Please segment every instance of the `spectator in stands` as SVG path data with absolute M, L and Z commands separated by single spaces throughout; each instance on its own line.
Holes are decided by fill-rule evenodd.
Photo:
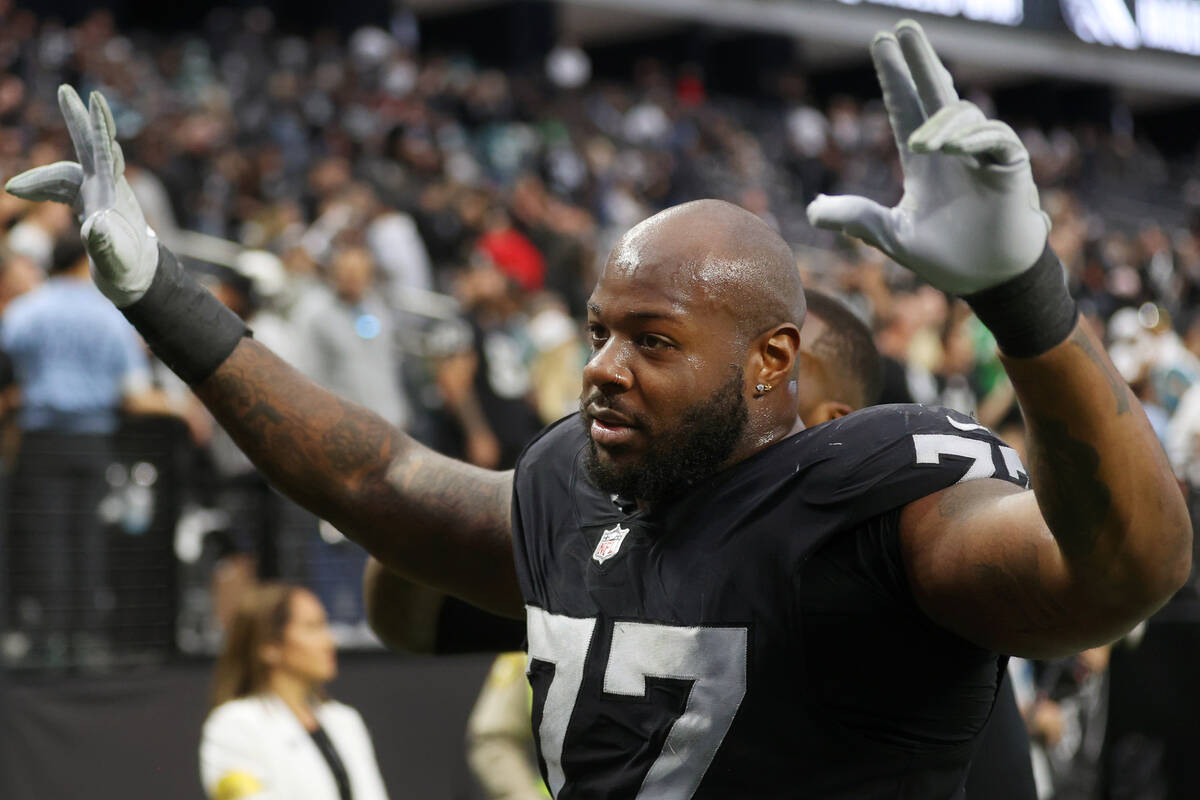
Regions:
M 323 286 L 303 300 L 293 314 L 295 331 L 302 344 L 298 349 L 296 366 L 318 382 L 335 392 L 374 411 L 390 423 L 404 428 L 409 414 L 407 401 L 401 389 L 399 355 L 394 345 L 392 314 L 374 289 L 376 264 L 369 250 L 358 246 L 345 246 L 334 251 L 330 262 L 328 287 Z
M 64 208 L 58 211 L 48 212 L 42 207 L 46 204 L 38 204 L 7 233 L 7 246 L 13 251 L 32 259 L 39 269 L 45 272 L 51 270 L 55 246 L 59 239 L 71 235 L 73 220 L 69 209 Z
M 30 257 L 14 252 L 9 252 L 0 257 L 0 318 L 12 301 L 34 289 L 43 282 L 42 272 Z M 0 348 L 0 417 L 4 418 L 4 431 L 9 431 L 9 413 L 17 408 L 19 401 L 19 391 L 16 386 L 11 356 Z M 11 443 L 6 436 L 0 447 L 0 461 L 10 465 Z
M 14 252 L 9 252 L 0 257 L 0 314 L 2 314 L 9 304 L 18 297 L 34 289 L 43 282 L 43 274 L 34 261 L 27 256 Z
M 987 353 L 967 347 L 966 324 L 946 326 L 928 291 L 856 251 L 830 256 L 838 237 L 807 225 L 802 206 L 816 192 L 864 191 L 888 203 L 900 194 L 894 149 L 878 104 L 848 96 L 846 87 L 823 82 L 819 93 L 796 67 L 780 66 L 776 96 L 731 96 L 707 82 L 702 66 L 655 61 L 634 65 L 634 81 L 618 81 L 571 44 L 556 49 L 555 92 L 538 76 L 513 77 L 463 56 L 417 56 L 413 17 L 405 17 L 406 49 L 375 28 L 350 36 L 284 34 L 264 9 L 213 14 L 186 44 L 152 36 L 127 39 L 104 10 L 69 28 L 29 10 L 6 12 L 0 30 L 0 61 L 7 70 L 1 100 L 0 169 L 5 175 L 62 158 L 66 139 L 51 110 L 54 85 L 75 78 L 111 93 L 133 188 L 161 238 L 198 229 L 274 251 L 297 275 L 340 248 L 365 243 L 392 286 L 424 284 L 445 292 L 501 208 L 543 257 L 543 285 L 557 294 L 549 304 L 580 318 L 586 274 L 620 231 L 667 204 L 706 195 L 739 200 L 776 221 L 786 240 L 838 266 L 866 301 L 886 354 L 886 399 L 935 401 L 943 384 L 976 373 Z M 1200 163 L 1190 151 L 1166 160 L 1126 116 L 1115 112 L 1109 125 L 1081 124 L 1068 118 L 1021 128 L 1053 222 L 1052 243 L 1066 267 L 1071 287 L 1107 320 L 1119 307 L 1149 299 L 1172 311 L 1194 307 L 1200 292 L 1200 226 L 1186 227 L 1200 188 Z M 70 221 L 66 208 L 47 203 L 34 210 L 6 194 L 0 197 L 0 231 L 5 244 L 46 254 L 47 233 Z M 539 326 L 531 316 L 527 330 L 535 348 L 560 342 L 561 317 Z M 543 419 L 560 409 L 564 389 L 537 399 Z M 471 367 L 468 377 L 498 375 L 503 388 L 509 367 Z M 490 461 L 497 447 L 476 436 L 476 461 Z M 518 360 L 540 391 L 539 364 Z M 978 413 L 984 423 L 989 387 L 978 386 Z M 437 396 L 430 366 L 423 395 Z M 504 258 L 506 241 L 493 239 L 487 245 Z M 376 209 L 362 189 L 366 183 L 382 202 Z M 509 262 L 526 277 L 532 260 Z
M 515 229 L 502 211 L 491 211 L 488 231 L 480 238 L 471 265 L 460 274 L 455 293 L 465 310 L 471 334 L 458 351 L 447 355 L 438 366 L 437 382 L 451 426 L 448 449 L 459 449 L 471 463 L 490 468 L 510 467 L 527 441 L 542 425 L 536 410 L 530 371 L 536 354 L 526 314 L 531 293 L 542 288 L 546 268 L 541 254 L 525 236 Z
M 402 387 L 400 352 L 396 347 L 393 313 L 375 288 L 376 263 L 369 249 L 354 244 L 335 248 L 330 260 L 328 285 L 319 285 L 298 303 L 291 319 L 299 342 L 295 365 L 318 382 L 347 399 L 371 409 L 392 424 L 407 428 L 411 411 Z M 364 618 L 358 582 L 367 556 L 358 546 L 345 540 L 332 526 L 322 522 L 319 535 L 313 534 L 309 548 L 309 579 L 334 620 L 341 641 L 348 641 Z
M 337 675 L 336 649 L 321 602 L 309 590 L 285 584 L 263 584 L 247 593 L 238 609 L 214 671 L 212 709 L 204 725 L 200 747 L 200 771 L 204 792 L 212 800 L 264 797 L 298 800 L 384 800 L 387 796 L 369 734 L 359 714 L 350 707 L 327 698 L 324 687 Z
M 22 399 L 18 422 L 22 436 L 10 488 L 8 512 L 15 626 L 31 638 L 26 660 L 29 665 L 62 667 L 74 660 L 89 666 L 103 666 L 109 659 L 106 612 L 112 605 L 104 528 L 97 509 L 108 488 L 106 471 L 114 460 L 113 441 L 122 411 L 137 413 L 169 413 L 170 407 L 152 387 L 148 363 L 139 337 L 119 312 L 94 288 L 85 251 L 77 236 L 66 236 L 56 245 L 48 282 L 10 302 L 0 322 L 0 345 L 12 360 L 15 380 Z

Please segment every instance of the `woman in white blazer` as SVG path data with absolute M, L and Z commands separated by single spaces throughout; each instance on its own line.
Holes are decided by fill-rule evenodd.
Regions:
M 225 644 L 214 671 L 213 708 L 204 724 L 200 752 L 200 771 L 204 789 L 210 800 L 388 800 L 370 739 L 361 717 L 354 709 L 325 697 L 324 686 L 336 676 L 336 651 L 323 608 L 316 596 L 300 587 L 266 583 L 247 592 L 228 631 Z

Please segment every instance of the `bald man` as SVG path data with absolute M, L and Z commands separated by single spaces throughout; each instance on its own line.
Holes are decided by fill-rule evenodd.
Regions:
M 378 417 L 320 389 L 247 335 L 246 327 L 186 276 L 149 230 L 126 182 L 111 113 L 98 93 L 88 109 L 68 86 L 59 99 L 79 160 L 41 167 L 9 180 L 8 189 L 34 200 L 63 200 L 78 209 L 97 282 L 274 483 L 404 577 L 526 623 L 533 721 L 542 773 L 555 797 L 731 797 L 960 798 L 972 747 L 991 707 L 1004 653 L 1046 658 L 1112 640 L 1164 603 L 1189 575 L 1191 532 L 1184 501 L 1144 413 L 1078 316 L 1052 253 L 1025 151 L 1011 130 L 961 99 L 918 25 L 906 22 L 874 39 L 872 51 L 905 173 L 905 198 L 892 210 L 860 197 L 818 197 L 808 209 L 812 223 L 865 239 L 942 290 L 962 294 L 995 334 L 1029 425 L 1030 466 L 969 417 L 915 406 L 876 406 L 807 430 L 796 412 L 803 292 L 789 247 L 762 220 L 725 202 L 699 201 L 665 210 L 631 229 L 612 250 L 587 304 L 592 356 L 584 369 L 580 412 L 545 429 L 524 451 L 514 472 L 489 472 L 432 453 Z
M 808 311 L 801 333 L 798 376 L 799 416 L 811 428 L 875 403 L 882 388 L 882 363 L 869 328 L 847 305 L 830 295 L 809 288 L 805 293 Z M 415 586 L 384 570 L 372 559 L 363 580 L 372 627 L 386 641 L 398 649 L 440 653 L 518 650 L 524 641 L 524 627 L 478 610 L 458 600 Z M 515 664 L 525 665 L 524 653 L 507 652 L 497 657 L 467 723 L 467 761 L 489 797 L 540 797 L 545 787 L 530 762 L 531 741 L 527 683 L 513 681 Z M 966 782 L 968 798 L 998 797 L 1007 800 L 1033 800 L 1036 796 L 1030 759 L 1029 740 L 1009 682 L 1001 684 L 993 712 L 979 737 Z
M 882 362 L 869 328 L 843 301 L 818 290 L 808 289 L 805 293 L 807 312 L 800 339 L 798 383 L 798 414 L 810 428 L 828 422 L 875 403 L 882 389 Z M 372 559 L 363 577 L 370 622 L 382 639 L 397 649 L 425 653 L 495 652 L 522 648 L 525 627 L 411 583 L 387 571 Z M 542 789 L 541 781 L 533 779 L 526 754 L 531 738 L 526 690 L 511 682 L 515 653 L 500 654 L 482 690 L 468 724 L 468 763 L 491 797 L 537 796 Z M 1029 740 L 1009 681 L 1002 679 L 993 712 L 979 738 L 967 777 L 967 797 L 1030 800 L 1036 796 L 1029 753 Z
M 522 647 L 526 630 L 523 623 L 486 613 L 455 598 L 412 583 L 383 568 L 376 559 L 371 558 L 364 573 L 364 598 L 369 622 L 380 639 L 396 650 L 427 654 L 453 654 L 515 650 Z M 882 365 L 869 328 L 845 303 L 822 291 L 811 289 L 805 291 L 807 312 L 800 338 L 797 381 L 798 415 L 809 427 L 828 422 L 875 403 L 881 391 Z

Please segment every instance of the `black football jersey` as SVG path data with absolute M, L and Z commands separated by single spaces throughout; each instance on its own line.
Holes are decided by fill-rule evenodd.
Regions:
M 871 408 L 791 436 L 645 512 L 593 487 L 583 467 L 588 438 L 577 414 L 544 430 L 524 451 L 515 474 L 513 519 L 516 565 L 527 608 L 528 675 L 533 690 L 532 721 L 544 778 L 557 798 L 958 798 L 974 740 L 990 712 L 1004 660 L 939 628 L 918 610 L 906 585 L 897 540 L 899 510 L 910 502 L 963 480 L 991 477 L 1028 485 L 1018 455 L 973 420 L 948 409 L 896 405 Z

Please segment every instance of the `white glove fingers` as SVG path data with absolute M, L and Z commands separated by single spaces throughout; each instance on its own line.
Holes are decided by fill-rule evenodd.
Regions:
M 92 146 L 95 170 L 96 192 L 88 197 L 96 202 L 95 210 L 114 206 L 116 192 L 112 146 L 115 129 L 107 104 L 100 93 L 93 91 L 89 98 L 89 111 L 92 133 Z
M 83 170 L 77 162 L 62 161 L 31 169 L 15 176 L 6 183 L 5 190 L 20 198 L 36 202 L 49 201 L 58 202 L 73 206 L 78 195 L 83 179 Z
M 1027 152 L 1014 131 L 1005 123 L 996 120 L 992 120 L 964 129 L 946 141 L 941 150 L 953 155 L 988 157 L 990 163 L 1006 166 L 1014 166 L 1028 160 Z
M 99 91 L 92 91 L 89 96 L 89 111 L 93 106 L 98 106 L 99 113 L 110 140 L 115 139 L 117 128 L 110 107 L 106 99 Z
M 118 182 L 124 174 L 126 163 L 123 155 L 123 151 L 119 143 L 113 138 L 112 145 L 113 166 L 114 174 Z
M 893 132 L 903 158 L 905 154 L 905 144 L 911 135 L 926 119 L 916 87 L 897 40 L 891 33 L 881 32 L 875 36 L 870 48 L 872 58 Z
M 89 113 L 76 91 L 69 85 L 63 84 L 59 86 L 57 97 L 60 109 L 79 161 L 85 175 L 94 171 L 94 161 L 90 133 L 91 127 Z
M 807 215 L 811 225 L 822 228 L 837 231 L 859 238 L 894 258 L 895 237 L 891 229 L 891 213 L 889 209 L 867 198 L 853 195 L 829 196 L 820 194 L 807 206 Z
M 944 107 L 958 101 L 958 95 L 954 88 L 952 79 L 933 49 L 920 25 L 915 20 L 901 20 L 896 27 L 896 35 L 923 104 L 926 114 L 931 116 Z
M 97 99 L 109 133 L 110 148 L 113 159 L 113 171 L 114 177 L 119 178 L 124 173 L 125 163 L 122 150 L 116 139 L 117 135 L 117 127 L 109 105 L 105 97 L 98 92 L 93 92 L 91 97 Z
M 959 100 L 937 112 L 909 138 L 908 145 L 914 152 L 925 153 L 935 152 L 942 149 L 945 142 L 955 137 L 962 131 L 976 127 L 987 120 L 976 105 L 969 101 Z

